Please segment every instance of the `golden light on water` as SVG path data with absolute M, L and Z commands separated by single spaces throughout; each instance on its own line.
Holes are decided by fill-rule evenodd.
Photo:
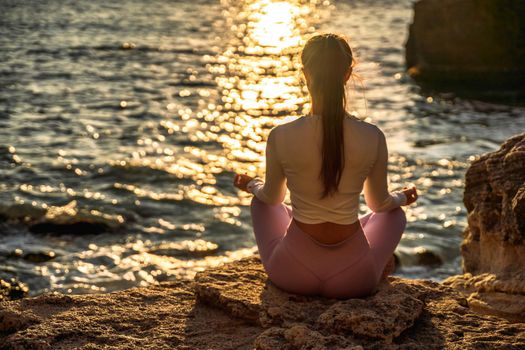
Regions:
M 178 185 L 171 193 L 158 193 L 124 184 L 115 184 L 116 188 L 127 190 L 150 199 L 169 200 L 190 200 L 197 203 L 221 207 L 249 204 L 249 196 L 244 193 L 223 193 L 217 188 L 217 177 L 224 173 L 245 172 L 252 175 L 264 176 L 264 152 L 268 133 L 276 125 L 294 118 L 307 111 L 308 99 L 300 77 L 299 53 L 307 37 L 312 34 L 321 9 L 328 4 L 319 5 L 316 1 L 289 1 L 251 0 L 241 2 L 223 0 L 225 24 L 230 28 L 229 38 L 221 38 L 222 49 L 216 56 L 206 55 L 207 71 L 213 75 L 216 87 L 199 91 L 199 110 L 194 110 L 171 103 L 165 107 L 173 117 L 161 121 L 159 127 L 170 135 L 185 134 L 190 141 L 196 144 L 178 148 L 163 146 L 164 140 L 147 136 L 137 141 L 142 151 L 134 152 L 133 157 L 122 162 L 115 162 L 113 166 L 145 167 L 169 173 L 192 182 Z M 195 93 L 181 89 L 177 95 L 191 98 Z M 200 147 L 201 144 L 215 144 L 220 147 Z
M 256 1 L 248 7 L 252 15 L 249 17 L 248 28 L 249 38 L 252 39 L 254 44 L 246 48 L 247 53 L 263 53 L 277 55 L 281 54 L 284 49 L 291 47 L 298 46 L 301 41 L 301 32 L 296 24 L 302 15 L 307 15 L 309 12 L 309 8 L 296 5 L 289 2 L 274 2 L 268 1 Z
M 470 152 L 485 150 L 488 143 L 466 145 L 471 135 L 454 133 L 464 116 L 437 96 L 419 96 L 404 74 L 398 39 L 406 32 L 407 4 L 391 6 L 374 15 L 375 6 L 341 2 L 336 7 L 323 0 L 222 0 L 218 3 L 198 2 L 181 7 L 172 2 L 162 2 L 168 11 L 145 12 L 139 25 L 136 38 L 128 38 L 114 53 L 105 38 L 81 32 L 69 55 L 53 55 L 60 40 L 28 55 L 25 44 L 14 57 L 25 59 L 20 70 L 42 63 L 59 61 L 65 75 L 38 71 L 38 85 L 33 74 L 26 74 L 27 90 L 10 98 L 4 151 L 9 179 L 0 184 L 0 192 L 7 195 L 1 215 L 30 223 L 29 219 L 67 227 L 108 227 L 107 236 L 36 236 L 50 252 L 51 261 L 33 266 L 19 259 L 38 247 L 23 234 L 18 241 L 5 234 L 5 253 L 13 247 L 15 268 L 32 269 L 33 276 L 49 281 L 49 288 L 72 292 L 107 291 L 148 284 L 174 277 L 192 277 L 198 270 L 253 254 L 253 238 L 247 206 L 253 196 L 237 190 L 232 183 L 234 173 L 264 176 L 264 158 L 267 136 L 272 128 L 307 113 L 310 105 L 301 75 L 299 54 L 307 38 L 320 28 L 340 33 L 355 34 L 363 60 L 356 69 L 367 82 L 367 99 L 373 107 L 370 117 L 386 129 L 391 150 L 389 168 L 393 186 L 414 182 L 424 199 L 422 206 L 407 209 L 408 221 L 426 222 L 411 227 L 403 240 L 408 251 L 426 241 L 420 232 L 425 227 L 425 235 L 460 232 L 465 214 L 463 207 L 449 208 L 453 198 L 459 203 L 466 163 L 459 158 Z M 349 109 L 362 110 L 354 102 L 366 101 L 357 87 L 349 85 Z M 448 249 L 441 237 L 432 244 L 437 250 Z M 473 117 L 480 118 L 485 126 L 485 116 L 476 112 Z M 26 85 L 15 84 L 13 92 Z M 53 98 L 44 98 L 47 92 L 53 92 Z M 33 100 L 18 100 L 26 94 Z

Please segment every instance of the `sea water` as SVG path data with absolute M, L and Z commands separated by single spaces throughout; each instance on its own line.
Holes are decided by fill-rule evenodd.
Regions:
M 0 278 L 16 277 L 29 285 L 32 295 L 51 290 L 73 293 L 105 292 L 172 279 L 191 278 L 199 270 L 256 253 L 249 212 L 250 195 L 236 190 L 231 184 L 235 171 L 263 176 L 265 140 L 271 128 L 308 112 L 309 100 L 300 72 L 299 52 L 306 39 L 315 32 L 336 32 L 349 38 L 357 63 L 348 90 L 349 110 L 382 128 L 388 139 L 391 190 L 395 190 L 413 182 L 421 193 L 417 204 L 407 208 L 408 226 L 396 253 L 401 260 L 398 276 L 439 279 L 460 272 L 460 236 L 466 225 L 466 211 L 462 203 L 465 170 L 478 155 L 497 149 L 502 140 L 525 130 L 525 108 L 463 100 L 451 94 L 425 92 L 405 74 L 404 47 L 412 14 L 412 1 L 364 0 L 346 1 L 194 0 L 190 1 L 144 0 L 23 1 L 5 0 L 0 5 Z M 50 222 L 96 222 L 110 229 L 100 233 L 97 225 L 73 226 L 58 234 L 30 227 L 43 220 Z M 361 213 L 368 212 L 363 203 Z

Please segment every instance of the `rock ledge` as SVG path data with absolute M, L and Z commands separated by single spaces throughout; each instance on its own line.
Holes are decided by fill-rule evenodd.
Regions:
M 494 316 L 478 315 L 469 308 L 467 300 L 457 291 L 449 287 L 429 281 L 394 278 L 381 285 L 376 293 L 368 298 L 342 300 L 294 295 L 282 291 L 269 282 L 258 257 L 253 257 L 201 272 L 192 282 L 178 282 L 143 288 L 138 288 L 107 294 L 65 296 L 58 294 L 48 294 L 33 298 L 0 303 L 0 349 L 254 349 L 419 349 L 521 349 L 525 348 L 525 324 L 513 324 L 508 321 Z

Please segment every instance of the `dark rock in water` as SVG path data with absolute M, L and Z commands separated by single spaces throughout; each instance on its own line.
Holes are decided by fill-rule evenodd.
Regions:
M 415 3 L 413 23 L 410 25 L 409 36 L 406 46 L 406 64 L 410 75 L 418 81 L 443 91 L 454 91 L 475 97 L 502 98 L 518 101 L 525 96 L 525 0 L 421 0 Z
M 55 258 L 56 254 L 52 251 L 47 251 L 49 252 L 30 252 L 23 255 L 23 259 L 34 263 L 40 263 L 49 261 Z
M 415 250 L 416 257 L 416 261 L 417 265 L 428 266 L 439 266 L 443 264 L 443 261 L 441 257 L 435 253 L 423 247 L 419 247 L 419 248 Z
M 470 305 L 477 311 L 502 316 L 515 321 L 525 322 L 525 133 L 507 140 L 498 151 L 483 155 L 472 163 L 466 174 L 464 201 L 468 214 L 468 226 L 464 232 L 461 248 L 465 275 L 449 277 L 444 283 L 453 286 L 467 294 Z
M 179 242 L 169 242 L 163 243 L 149 250 L 149 253 L 160 255 L 183 258 L 196 257 L 204 257 L 216 253 L 220 247 L 216 244 L 202 239 L 197 239 L 195 240 L 186 240 Z
M 18 299 L 23 298 L 27 296 L 28 290 L 28 286 L 23 283 L 13 278 L 7 281 L 0 279 L 0 302 L 6 300 L 14 300 Z
M 79 222 L 67 223 L 63 224 L 59 224 L 47 222 L 37 223 L 30 226 L 29 230 L 34 233 L 45 233 L 68 234 L 97 234 L 105 232 L 109 230 L 109 226 L 103 223 Z
M 27 261 L 38 263 L 45 262 L 54 259 L 56 256 L 55 252 L 51 251 L 29 252 L 25 252 L 21 249 L 16 249 L 9 253 L 6 257 L 13 258 L 21 258 Z
M 52 206 L 46 209 L 36 208 L 31 205 L 28 206 L 16 205 L 5 207 L 0 207 L 0 214 L 6 217 L 8 221 L 20 222 L 28 226 L 29 230 L 34 233 L 80 234 L 96 234 L 120 228 L 125 222 L 124 216 L 118 215 L 111 215 L 87 208 L 78 208 L 76 200 L 71 202 L 63 206 Z

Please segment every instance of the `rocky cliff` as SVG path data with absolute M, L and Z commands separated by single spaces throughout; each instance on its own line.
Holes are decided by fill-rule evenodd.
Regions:
M 463 267 L 466 275 L 450 277 L 444 283 L 467 293 L 470 305 L 480 312 L 495 314 L 519 321 L 525 322 L 525 133 L 507 140 L 498 151 L 484 155 L 472 163 L 466 174 L 466 181 L 464 197 L 464 203 L 468 213 L 468 226 L 465 231 L 461 248 L 463 259 Z

